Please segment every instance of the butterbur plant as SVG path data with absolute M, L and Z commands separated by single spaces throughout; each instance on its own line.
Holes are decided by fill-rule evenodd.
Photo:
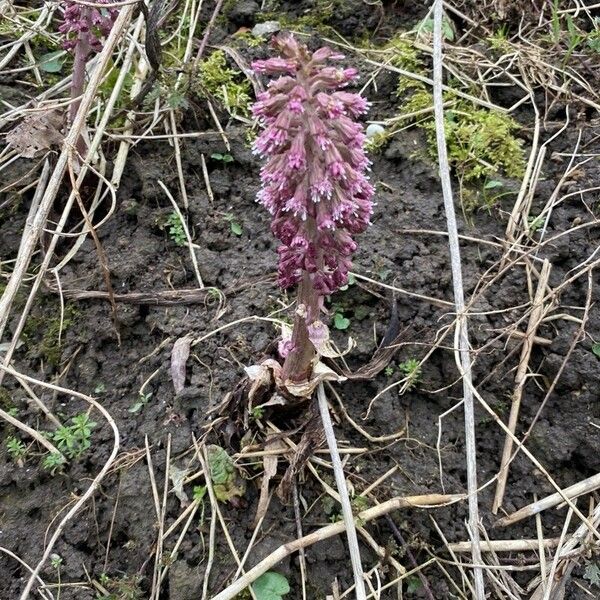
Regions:
M 331 66 L 327 63 L 340 61 L 344 56 L 326 46 L 312 53 L 291 35 L 281 35 L 271 43 L 281 56 L 253 62 L 255 73 L 280 76 L 270 82 L 253 107 L 253 114 L 266 126 L 254 144 L 254 152 L 268 159 L 261 171 L 262 186 L 257 199 L 272 215 L 271 229 L 281 243 L 279 249 L 279 282 L 283 289 L 298 285 L 298 305 L 291 339 L 280 343 L 280 352 L 284 358 L 283 380 L 298 383 L 309 379 L 316 350 L 328 335 L 327 329 L 320 319 L 324 298 L 346 284 L 353 254 L 357 247 L 353 236 L 366 230 L 372 214 L 374 189 L 366 173 L 370 165 L 364 150 L 365 134 L 356 119 L 367 111 L 368 103 L 361 95 L 343 90 L 359 76 L 356 69 Z
M 94 6 L 80 3 L 74 0 L 64 0 L 62 4 L 64 8 L 63 21 L 58 30 L 64 35 L 63 47 L 74 53 L 74 61 L 71 88 L 71 96 L 72 100 L 69 112 L 69 122 L 72 122 L 80 104 L 78 100 L 83 92 L 85 80 L 85 70 L 86 62 L 91 54 L 99 52 L 102 48 L 102 38 L 109 34 L 119 10 L 110 6 L 113 0 L 94 0 Z M 96 5 L 106 5 L 106 7 L 100 7 Z

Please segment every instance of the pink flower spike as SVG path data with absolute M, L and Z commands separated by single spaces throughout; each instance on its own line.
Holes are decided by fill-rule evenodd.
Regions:
M 266 92 L 260 94 L 254 106 L 254 113 L 267 125 L 254 144 L 254 151 L 268 158 L 261 172 L 262 186 L 258 199 L 273 216 L 272 230 L 281 242 L 279 249 L 279 283 L 283 288 L 308 281 L 314 294 L 321 296 L 333 293 L 346 283 L 356 245 L 351 236 L 366 230 L 371 216 L 373 189 L 365 175 L 370 163 L 365 153 L 363 128 L 355 119 L 367 111 L 368 103 L 361 95 L 342 90 L 359 75 L 356 68 L 336 68 L 325 63 L 331 60 L 341 60 L 343 56 L 327 47 L 313 52 L 290 35 L 283 35 L 273 41 L 273 46 L 283 56 L 254 62 L 252 67 L 257 73 L 284 74 L 268 84 Z M 318 320 L 317 313 L 306 320 L 307 327 Z
M 253 70 L 257 73 L 267 74 L 288 73 L 292 74 L 296 72 L 297 68 L 297 65 L 295 61 L 288 60 L 281 58 L 271 58 L 266 60 L 258 60 L 253 62 L 251 66 Z

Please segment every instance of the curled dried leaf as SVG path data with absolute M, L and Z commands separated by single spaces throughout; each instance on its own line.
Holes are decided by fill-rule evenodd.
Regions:
M 191 337 L 185 336 L 175 341 L 171 354 L 171 375 L 176 394 L 179 393 L 185 388 L 186 368 L 186 364 L 190 353 Z
M 47 110 L 46 111 L 33 113 L 27 116 L 15 127 L 7 134 L 6 139 L 7 144 L 14 149 L 24 158 L 33 158 L 40 153 L 50 150 L 54 146 L 60 146 L 64 139 L 64 135 L 60 131 L 62 125 L 63 119 L 58 110 Z

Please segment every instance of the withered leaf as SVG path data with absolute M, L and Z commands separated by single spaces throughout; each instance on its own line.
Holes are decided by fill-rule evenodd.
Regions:
M 256 527 L 267 511 L 269 503 L 269 483 L 271 478 L 275 476 L 277 472 L 278 458 L 277 454 L 263 456 L 264 475 L 263 473 L 260 495 L 256 515 L 254 521 L 254 527 Z M 282 440 L 272 435 L 271 439 L 267 439 L 265 446 L 265 450 L 285 450 L 286 447 Z
M 62 126 L 62 117 L 58 110 L 45 110 L 47 111 L 33 113 L 24 118 L 21 122 L 8 133 L 6 137 L 7 144 L 17 151 L 24 158 L 34 158 L 37 154 L 48 150 L 53 146 L 59 146 L 62 142 L 64 137 L 60 130 Z
M 232 460 L 225 450 L 216 445 L 207 445 L 208 465 L 215 495 L 218 500 L 223 502 L 228 501 L 232 501 L 237 497 L 242 497 L 246 489 L 245 481 L 240 477 Z
M 185 336 L 175 341 L 171 354 L 171 375 L 176 394 L 179 393 L 185 388 L 186 368 L 186 364 L 190 353 L 191 337 Z

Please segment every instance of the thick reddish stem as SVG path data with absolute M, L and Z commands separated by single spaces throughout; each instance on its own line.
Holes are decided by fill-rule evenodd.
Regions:
M 308 380 L 312 370 L 312 362 L 315 356 L 315 349 L 309 337 L 308 326 L 318 319 L 322 300 L 314 288 L 309 275 L 305 273 L 299 286 L 298 297 L 299 309 L 296 314 L 294 324 L 291 343 L 292 349 L 286 357 L 283 367 L 283 373 L 284 381 L 289 381 L 296 383 Z
M 91 50 L 89 42 L 89 31 L 83 32 L 79 31 L 77 41 L 74 50 L 74 60 L 71 90 L 71 101 L 69 112 L 69 124 L 72 124 L 80 105 L 85 83 L 86 63 Z M 89 21 L 89 7 L 82 7 L 82 20 Z

